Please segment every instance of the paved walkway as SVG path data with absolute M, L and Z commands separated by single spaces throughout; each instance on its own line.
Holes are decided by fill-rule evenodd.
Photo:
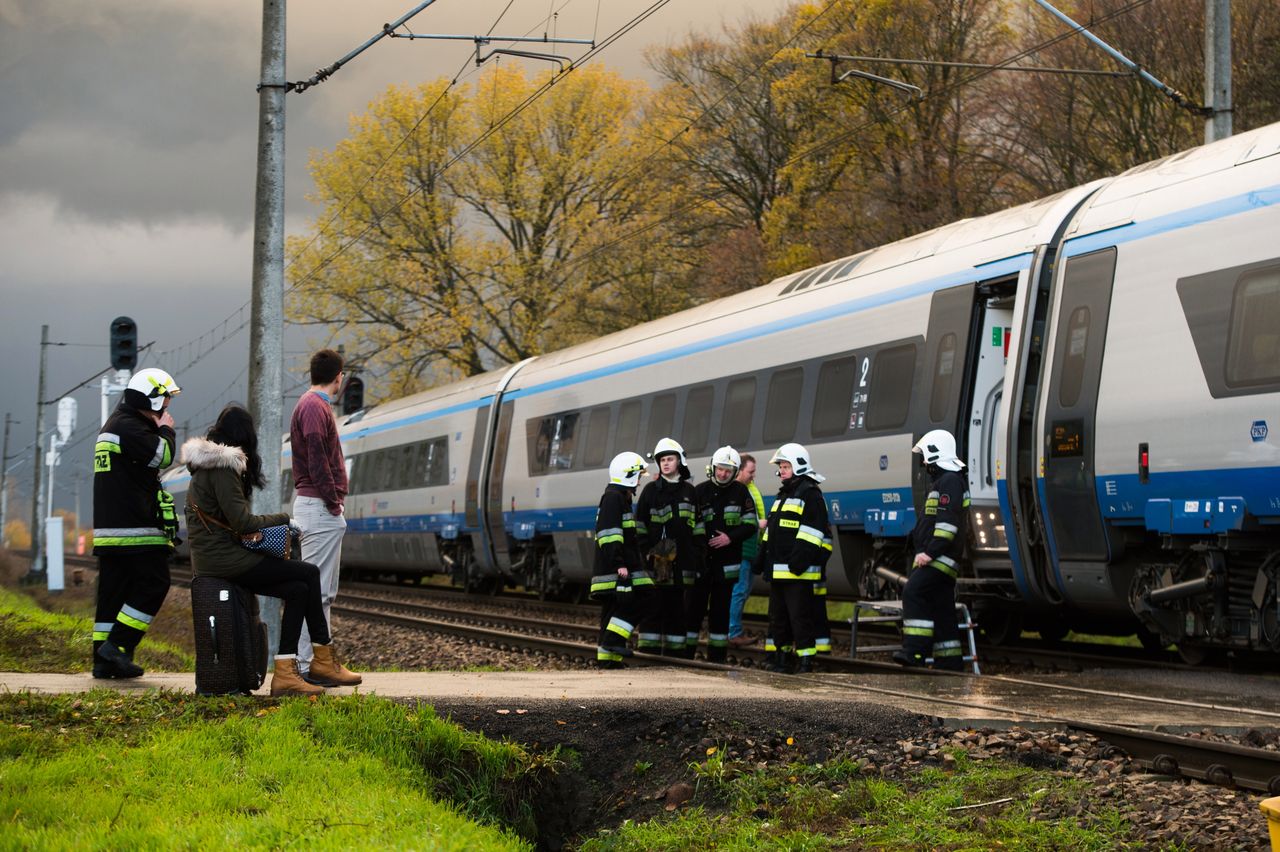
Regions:
M 614 700 L 802 699 L 827 703 L 866 702 L 942 718 L 958 726 L 1012 722 L 1031 723 L 1055 716 L 1105 724 L 1160 726 L 1171 729 L 1209 727 L 1233 729 L 1280 725 L 1280 680 L 1222 675 L 1174 675 L 1136 671 L 1128 682 L 1109 671 L 1095 676 L 1060 676 L 1063 685 L 1097 692 L 1073 692 L 994 677 L 937 677 L 899 673 L 791 677 L 744 671 L 692 671 L 657 668 L 640 668 L 616 672 L 515 672 L 365 673 L 360 692 L 389 697 L 489 704 L 558 701 L 581 703 Z M 127 692 L 151 689 L 194 691 L 193 674 L 159 673 L 131 681 L 98 681 L 85 674 L 0 673 L 0 690 L 63 693 L 103 688 Z M 1139 702 L 1114 691 L 1119 687 L 1131 694 L 1162 697 L 1164 703 Z M 330 694 L 351 694 L 354 689 L 332 689 Z

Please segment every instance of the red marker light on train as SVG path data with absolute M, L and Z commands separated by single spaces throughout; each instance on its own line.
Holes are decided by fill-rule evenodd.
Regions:
M 1140 484 L 1146 484 L 1149 480 L 1149 445 L 1146 443 L 1140 443 L 1138 449 L 1139 460 L 1138 471 Z

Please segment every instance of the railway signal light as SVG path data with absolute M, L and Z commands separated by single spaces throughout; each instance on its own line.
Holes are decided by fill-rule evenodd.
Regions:
M 363 398 L 364 384 L 362 380 L 353 376 L 348 379 L 343 389 L 341 401 L 342 413 L 346 415 L 354 413 L 364 408 Z
M 132 318 L 121 316 L 113 320 L 110 325 L 110 341 L 109 346 L 111 368 L 118 370 L 133 370 L 137 364 L 137 326 Z

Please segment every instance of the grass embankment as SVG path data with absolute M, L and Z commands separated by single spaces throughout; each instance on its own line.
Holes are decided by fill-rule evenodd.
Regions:
M 626 850 L 824 850 L 875 847 L 922 849 L 988 849 L 992 848 L 1102 850 L 1123 846 L 1130 827 L 1117 811 L 1099 811 L 1085 802 L 1085 783 L 1011 764 L 971 764 L 959 751 L 953 769 L 926 768 L 906 781 L 864 776 L 860 761 L 839 760 L 826 764 L 797 764 L 762 768 L 726 763 L 716 754 L 692 768 L 698 779 L 697 799 L 708 803 L 639 824 L 626 824 L 583 843 L 582 852 Z M 1079 813 L 1080 819 L 1045 818 L 1042 813 Z
M 67 673 L 87 672 L 92 666 L 92 616 L 71 615 L 46 611 L 30 598 L 0 586 L 0 671 Z M 136 659 L 147 670 L 190 671 L 195 667 L 190 654 L 149 636 L 139 647 Z
M 514 745 L 494 742 L 437 719 L 429 707 L 414 708 L 371 697 L 271 702 L 250 698 L 199 698 L 173 693 L 131 695 L 99 690 L 82 696 L 0 695 L 0 848 L 215 848 L 240 847 L 476 849 L 527 849 L 537 836 L 538 796 L 543 781 L 555 773 L 555 758 L 539 758 Z

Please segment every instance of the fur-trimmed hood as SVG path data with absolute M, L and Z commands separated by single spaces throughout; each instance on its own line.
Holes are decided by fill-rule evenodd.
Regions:
M 238 475 L 243 474 L 247 467 L 246 453 L 239 447 L 222 445 L 202 437 L 194 437 L 184 442 L 181 453 L 181 459 L 191 470 L 200 469 L 227 468 L 232 470 Z

